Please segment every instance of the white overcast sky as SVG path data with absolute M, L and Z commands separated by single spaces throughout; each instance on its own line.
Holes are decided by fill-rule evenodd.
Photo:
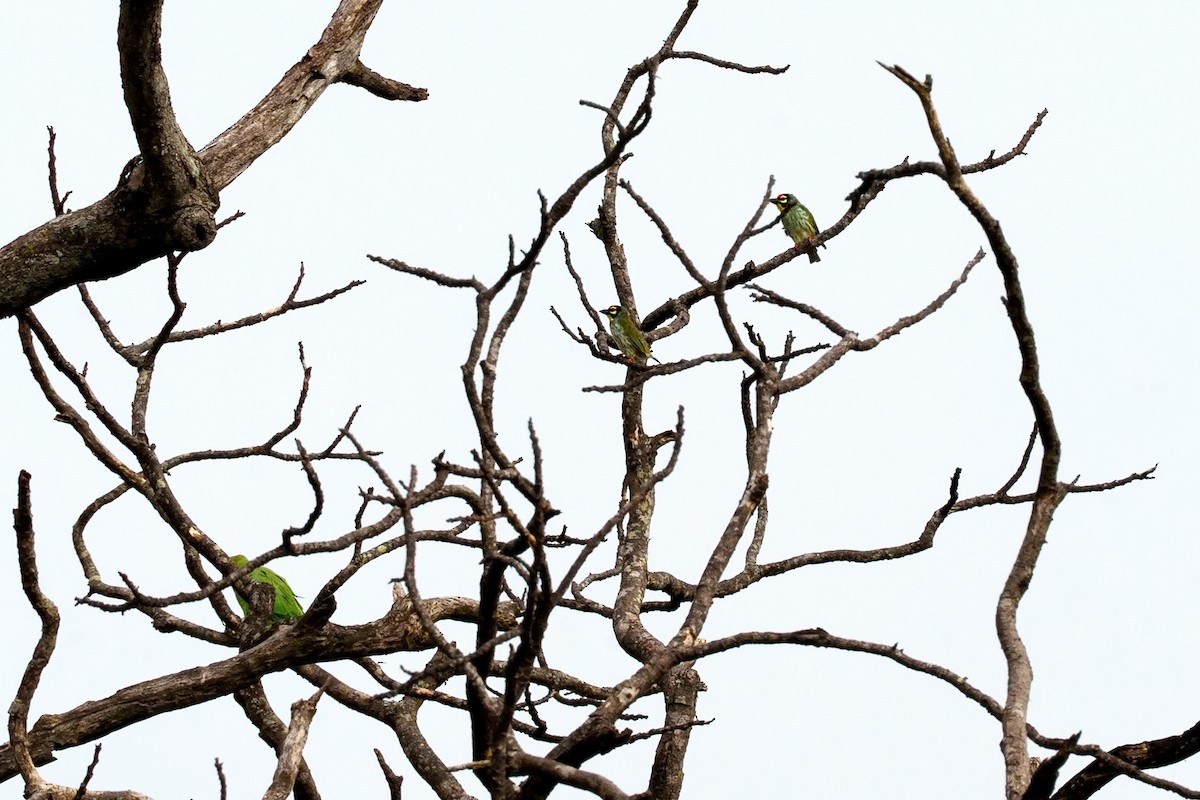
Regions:
M 916 98 L 875 61 L 932 74 L 941 121 L 964 162 L 1010 149 L 1043 107 L 1051 112 L 1022 159 L 969 182 L 1001 222 L 1018 257 L 1050 399 L 1064 440 L 1062 477 L 1102 482 L 1159 464 L 1157 479 L 1107 494 L 1069 497 L 1059 511 L 1020 620 L 1036 673 L 1029 720 L 1044 733 L 1111 746 L 1180 733 L 1200 717 L 1195 669 L 1198 443 L 1195 339 L 1198 11 L 1191 2 L 703 2 L 678 46 L 749 64 L 792 65 L 782 77 L 731 74 L 691 61 L 662 68 L 653 122 L 622 173 L 662 214 L 701 269 L 712 275 L 773 175 L 826 225 L 840 217 L 858 171 L 936 156 Z M 654 52 L 683 6 L 681 2 L 387 2 L 368 36 L 363 61 L 386 75 L 430 90 L 428 102 L 390 104 L 347 86 L 331 88 L 290 135 L 223 193 L 221 214 L 248 214 L 183 266 L 188 327 L 256 312 L 282 301 L 303 261 L 311 294 L 363 277 L 369 284 L 331 304 L 216 340 L 170 347 L 159 370 L 150 422 L 160 453 L 258 442 L 289 418 L 299 377 L 295 342 L 303 340 L 315 380 L 302 440 L 320 447 L 359 403 L 358 432 L 399 477 L 443 451 L 464 462 L 472 445 L 457 372 L 474 325 L 473 300 L 383 270 L 366 253 L 487 280 L 504 267 L 509 233 L 522 248 L 536 231 L 538 189 L 553 197 L 599 156 L 599 114 L 577 100 L 610 101 L 627 67 Z M 763 559 L 833 547 L 871 547 L 914 539 L 960 465 L 964 496 L 997 490 L 1018 462 L 1032 419 L 1016 383 L 1017 356 L 990 256 L 941 313 L 875 351 L 853 357 L 780 405 L 772 464 L 771 533 Z M 947 686 L 866 655 L 760 648 L 702 662 L 701 716 L 717 720 L 694 733 L 683 796 L 995 797 L 1003 791 L 998 724 Z M 1024 506 L 952 516 L 932 551 L 897 563 L 805 569 L 719 604 L 704 635 L 811 627 L 902 646 L 1002 698 L 1005 678 L 991 615 L 1027 517 Z M 0 86 L 0 241 L 7 242 L 48 219 L 45 125 L 57 129 L 59 182 L 77 208 L 107 194 L 136 148 L 121 99 L 115 44 L 116 2 L 15 3 L 0 30 L 8 70 Z M 86 503 L 114 485 L 34 389 L 10 319 L 0 321 L 0 502 L 12 507 L 18 469 L 31 470 L 44 587 L 65 614 L 60 641 L 30 721 L 149 677 L 227 657 L 227 651 L 154 633 L 139 615 L 116 617 L 72 604 L 87 589 L 70 549 L 70 527 Z M 547 248 L 527 309 L 509 342 L 497 411 L 511 451 L 522 454 L 525 420 L 533 418 L 546 449 L 551 494 L 573 532 L 585 533 L 612 511 L 621 486 L 617 399 L 577 391 L 622 375 L 565 338 L 546 308 L 586 325 L 558 247 Z M 894 184 L 810 266 L 797 259 L 764 282 L 866 334 L 918 309 L 946 287 L 985 239 L 943 185 L 929 177 Z M 245 112 L 318 37 L 336 2 L 169 2 L 163 45 L 176 111 L 198 149 Z M 669 428 L 681 403 L 689 416 L 683 463 L 659 497 L 652 565 L 693 581 L 742 485 L 736 369 L 725 365 L 652 384 L 646 428 Z M 217 797 L 212 759 L 225 762 L 236 798 L 261 795 L 274 764 L 232 701 L 221 700 L 108 736 L 94 788 L 132 788 L 157 797 Z M 201 525 L 231 552 L 260 553 L 308 513 L 309 494 L 297 469 L 224 463 L 178 472 L 175 486 Z M 306 753 L 326 796 L 384 796 L 370 748 L 379 747 L 406 777 L 406 798 L 431 797 L 386 732 L 324 701 Z M 128 497 L 93 523 L 90 545 L 111 581 L 123 569 L 146 590 L 166 595 L 187 587 L 175 540 L 145 507 Z M 42 319 L 117 410 L 127 410 L 133 375 L 108 354 L 72 290 L 36 307 Z M 162 264 L 95 286 L 95 295 L 125 342 L 149 337 L 167 313 Z M 651 228 L 627 202 L 623 228 L 640 309 L 648 310 L 689 285 Z M 0 549 L 0 597 L 10 612 L 0 670 L 0 696 L 11 696 L 37 633 L 9 545 Z M 615 644 L 570 651 L 604 626 L 562 615 L 550 629 L 560 663 L 612 682 L 632 669 Z M 593 186 L 563 224 L 596 305 L 615 301 L 600 249 L 585 227 L 599 198 Z M 338 623 L 372 620 L 386 609 L 398 561 L 376 565 L 339 595 Z M 343 533 L 369 476 L 346 469 L 328 475 L 331 507 L 319 535 Z M 792 328 L 805 346 L 829 335 L 737 293 L 732 306 L 776 341 Z M 475 565 L 428 558 L 424 594 L 473 592 Z M 716 347 L 711 306 L 689 330 L 655 345 L 664 361 Z M 644 788 L 646 747 L 596 763 L 630 793 Z M 279 567 L 310 598 L 340 561 L 313 558 Z M 42 770 L 50 780 L 73 785 L 91 757 L 85 745 Z M 278 712 L 311 689 L 293 677 L 273 676 L 266 685 Z M 468 760 L 464 720 L 438 713 L 442 741 Z M 788 243 L 777 230 L 752 241 L 739 261 L 768 259 Z M 1157 797 L 1158 791 L 1123 780 L 1105 798 Z M 1200 762 L 1160 773 L 1200 788 Z M 411 656 L 382 660 L 395 675 L 424 663 Z M 0 798 L 21 796 L 12 779 Z

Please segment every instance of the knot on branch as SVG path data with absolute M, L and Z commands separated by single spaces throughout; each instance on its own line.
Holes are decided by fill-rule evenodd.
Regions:
M 171 249 L 182 251 L 193 251 L 205 248 L 215 239 L 217 228 L 215 213 L 217 204 L 203 206 L 193 205 L 180 209 L 174 213 L 171 219 L 166 222 L 165 231 Z

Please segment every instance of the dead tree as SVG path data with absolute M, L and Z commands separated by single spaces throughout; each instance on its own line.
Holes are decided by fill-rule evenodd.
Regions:
M 55 219 L 0 250 L 0 314 L 18 316 L 20 339 L 34 379 L 57 416 L 118 482 L 79 513 L 72 541 L 88 584 L 81 602 L 99 613 L 135 612 L 155 629 L 227 649 L 224 658 L 139 683 L 28 725 L 28 708 L 57 641 L 57 607 L 41 591 L 36 563 L 34 497 L 51 491 L 21 474 L 15 519 L 22 584 L 43 630 L 9 714 L 9 743 L 0 748 L 0 776 L 21 776 L 30 797 L 136 796 L 54 786 L 37 771 L 56 753 L 165 713 L 231 695 L 275 754 L 279 769 L 266 797 L 317 798 L 319 778 L 302 758 L 306 733 L 320 695 L 393 731 L 409 765 L 388 765 L 376 750 L 388 796 L 400 798 L 402 774 L 415 774 L 441 798 L 465 798 L 479 787 L 489 797 L 538 800 L 565 784 L 607 799 L 681 797 L 691 733 L 706 722 L 697 709 L 705 658 L 736 648 L 769 645 L 837 649 L 878 657 L 947 684 L 999 723 L 1008 798 L 1087 798 L 1118 774 L 1197 797 L 1142 770 L 1187 759 L 1200 747 L 1197 731 L 1105 751 L 1066 732 L 1042 733 L 1027 718 L 1032 669 L 1016 621 L 1056 508 L 1071 495 L 1105 491 L 1152 477 L 1153 468 L 1097 484 L 1062 479 L 1059 472 L 1061 444 L 1041 375 L 1014 247 L 967 181 L 970 175 L 1002 167 L 1024 153 L 1046 115 L 1042 111 L 1011 150 L 963 164 L 935 113 L 931 81 L 885 66 L 920 102 L 939 158 L 862 171 L 842 216 L 807 246 L 834 244 L 889 183 L 933 175 L 965 206 L 986 241 L 940 294 L 865 337 L 821 310 L 768 287 L 764 280 L 805 252 L 807 245 L 738 266 L 745 245 L 776 223 L 763 215 L 776 187 L 767 179 L 762 197 L 744 204 L 745 224 L 713 270 L 691 255 L 652 202 L 621 176 L 632 143 L 651 125 L 661 71 L 722 68 L 752 76 L 781 74 L 786 68 L 748 66 L 676 47 L 699 2 L 690 0 L 659 49 L 629 68 L 610 103 L 584 103 L 599 112 L 602 148 L 571 183 L 540 200 L 539 224 L 522 250 L 511 238 L 508 260 L 480 279 L 374 256 L 383 267 L 472 298 L 474 334 L 460 368 L 473 448 L 455 456 L 439 452 L 425 469 L 389 464 L 354 432 L 354 413 L 315 450 L 293 438 L 300 427 L 313 374 L 300 347 L 300 383 L 292 417 L 262 441 L 231 449 L 162 453 L 147 422 L 157 364 L 179 343 L 221 335 L 333 300 L 361 282 L 304 297 L 300 278 L 279 307 L 245 318 L 187 329 L 177 277 L 186 252 L 203 248 L 218 234 L 218 193 L 290 129 L 329 83 L 349 83 L 390 99 L 423 100 L 426 93 L 373 74 L 356 57 L 379 2 L 342 2 L 321 39 L 256 108 L 207 147 L 194 152 L 174 119 L 158 49 L 160 2 L 122 1 L 119 45 L 126 98 L 140 150 L 108 197 L 68 215 L 51 171 Z M 1014 443 L 1015 472 L 992 492 L 963 497 L 957 470 L 912 539 L 876 549 L 799 552 L 765 563 L 774 421 L 792 393 L 806 388 L 851 354 L 871 351 L 914 326 L 928 323 L 982 264 L 999 270 L 1032 423 L 1030 439 Z M 846 638 L 823 629 L 742 631 L 710 640 L 704 633 L 714 602 L 797 570 L 838 562 L 872 563 L 907 558 L 929 549 L 949 516 L 1000 504 L 1028 508 L 1025 536 L 996 605 L 996 625 L 1009 679 L 1004 698 L 990 697 L 948 666 L 929 663 L 890 644 Z M 560 528 L 534 419 L 521 442 L 501 433 L 496 404 L 501 358 L 536 277 L 556 265 L 558 248 L 578 292 L 578 306 L 552 311 L 582 356 L 623 367 L 623 381 L 583 390 L 618 395 L 625 470 L 609 517 L 581 534 Z M 740 493 L 725 516 L 690 534 L 708 557 L 694 576 L 656 569 L 649 555 L 654 529 L 665 525 L 655 499 L 685 447 L 685 409 L 663 430 L 646 430 L 646 389 L 729 363 L 738 364 L 744 446 Z M 136 372 L 127 418 L 115 399 L 100 394 L 31 308 L 37 301 L 65 287 L 117 275 L 164 256 L 172 311 L 154 337 L 125 345 L 82 285 L 81 300 L 107 347 Z M 172 489 L 174 478 L 193 464 L 255 459 L 300 466 L 313 500 L 302 522 L 280 532 L 277 546 L 236 569 L 218 537 L 205 530 Z M 598 308 L 611 291 L 635 317 L 637 271 L 622 245 L 620 207 L 650 220 L 690 288 L 661 300 L 640 318 L 652 344 L 684 332 L 699 312 L 716 315 L 725 338 L 720 347 L 654 365 L 616 352 Z M 88 548 L 88 527 L 97 515 L 127 493 L 149 506 L 177 540 L 191 585 L 172 596 L 151 596 L 130 577 L 101 567 Z M 340 553 L 344 561 L 296 621 L 271 621 L 272 595 L 245 588 L 254 568 L 320 553 Z M 605 620 L 613 638 L 594 645 L 623 651 L 637 666 L 611 685 L 556 667 L 546 629 L 585 616 Z M 339 590 L 381 558 L 397 566 L 391 609 L 373 622 L 348 626 L 333 621 Z M 821 327 L 828 341 L 771 340 L 729 307 L 737 290 Z M 426 737 L 419 712 L 432 702 L 469 718 L 471 761 L 450 764 Z M 608 271 L 600 282 L 578 270 L 563 224 L 586 188 L 599 184 L 602 199 L 589 226 L 596 239 L 573 244 L 603 255 Z M 425 596 L 421 581 L 433 552 L 469 551 L 480 564 L 457 596 Z M 262 676 L 290 669 L 318 689 L 285 726 L 266 702 Z M 656 742 L 655 754 L 635 787 L 591 766 L 594 758 L 643 739 Z M 327 472 L 349 464 L 365 476 L 353 520 L 325 520 Z M 391 674 L 371 658 L 399 652 L 420 655 L 424 667 L 409 675 Z M 654 635 L 646 622 L 664 612 L 680 612 L 683 619 L 669 636 Z M 232 611 L 222 591 L 236 585 L 252 596 L 246 620 Z M 211 624 L 194 623 L 171 611 L 192 602 L 211 607 Z M 1089 765 L 1061 786 L 1057 774 L 1071 755 L 1084 756 Z M 357 664 L 362 686 L 332 675 L 321 664 Z M 474 641 L 452 642 L 442 622 L 470 624 Z M 1038 766 L 1030 760 L 1030 742 L 1056 752 Z M 1033 472 L 1036 489 L 1014 494 L 1019 478 Z M 318 521 L 339 528 L 336 536 L 317 537 Z

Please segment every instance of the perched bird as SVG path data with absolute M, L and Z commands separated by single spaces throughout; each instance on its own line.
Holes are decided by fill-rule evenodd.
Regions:
M 246 576 L 252 582 L 269 584 L 274 590 L 273 620 L 277 621 L 300 618 L 304 612 L 290 586 L 284 578 L 266 567 L 257 567 Z M 236 598 L 244 614 L 249 614 L 251 608 L 247 599 L 234 586 Z M 250 562 L 244 555 L 233 555 L 231 561 L 235 567 L 242 568 Z
M 652 353 L 650 345 L 637 323 L 627 309 L 619 305 L 613 305 L 601 311 L 609 318 L 609 329 L 613 339 L 617 346 L 623 354 L 633 361 L 637 361 L 643 358 L 647 358 L 659 361 Z
M 770 200 L 776 207 L 780 213 L 784 232 L 793 240 L 797 248 L 809 246 L 808 256 L 810 263 L 819 262 L 820 258 L 812 241 L 819 231 L 812 214 L 794 195 L 784 193 Z

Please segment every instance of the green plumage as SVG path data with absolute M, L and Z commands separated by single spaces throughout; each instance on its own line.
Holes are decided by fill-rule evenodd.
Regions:
M 650 344 L 631 314 L 623 306 L 613 305 L 601 311 L 609 320 L 609 328 L 611 336 L 617 346 L 624 355 L 633 361 L 648 359 L 659 360 L 652 355 Z
M 246 576 L 249 581 L 271 585 L 274 590 L 274 598 L 273 619 L 277 621 L 300 618 L 304 612 L 290 586 L 284 578 L 266 567 L 257 567 Z M 236 598 L 244 614 L 249 614 L 251 609 L 248 601 L 234 586 Z M 241 568 L 249 564 L 249 560 L 243 555 L 233 555 L 231 561 L 235 567 Z
M 812 214 L 794 195 L 784 193 L 770 200 L 780 212 L 783 230 L 792 240 L 797 248 L 807 247 L 809 260 L 812 264 L 821 260 L 811 240 L 819 233 L 818 227 Z

